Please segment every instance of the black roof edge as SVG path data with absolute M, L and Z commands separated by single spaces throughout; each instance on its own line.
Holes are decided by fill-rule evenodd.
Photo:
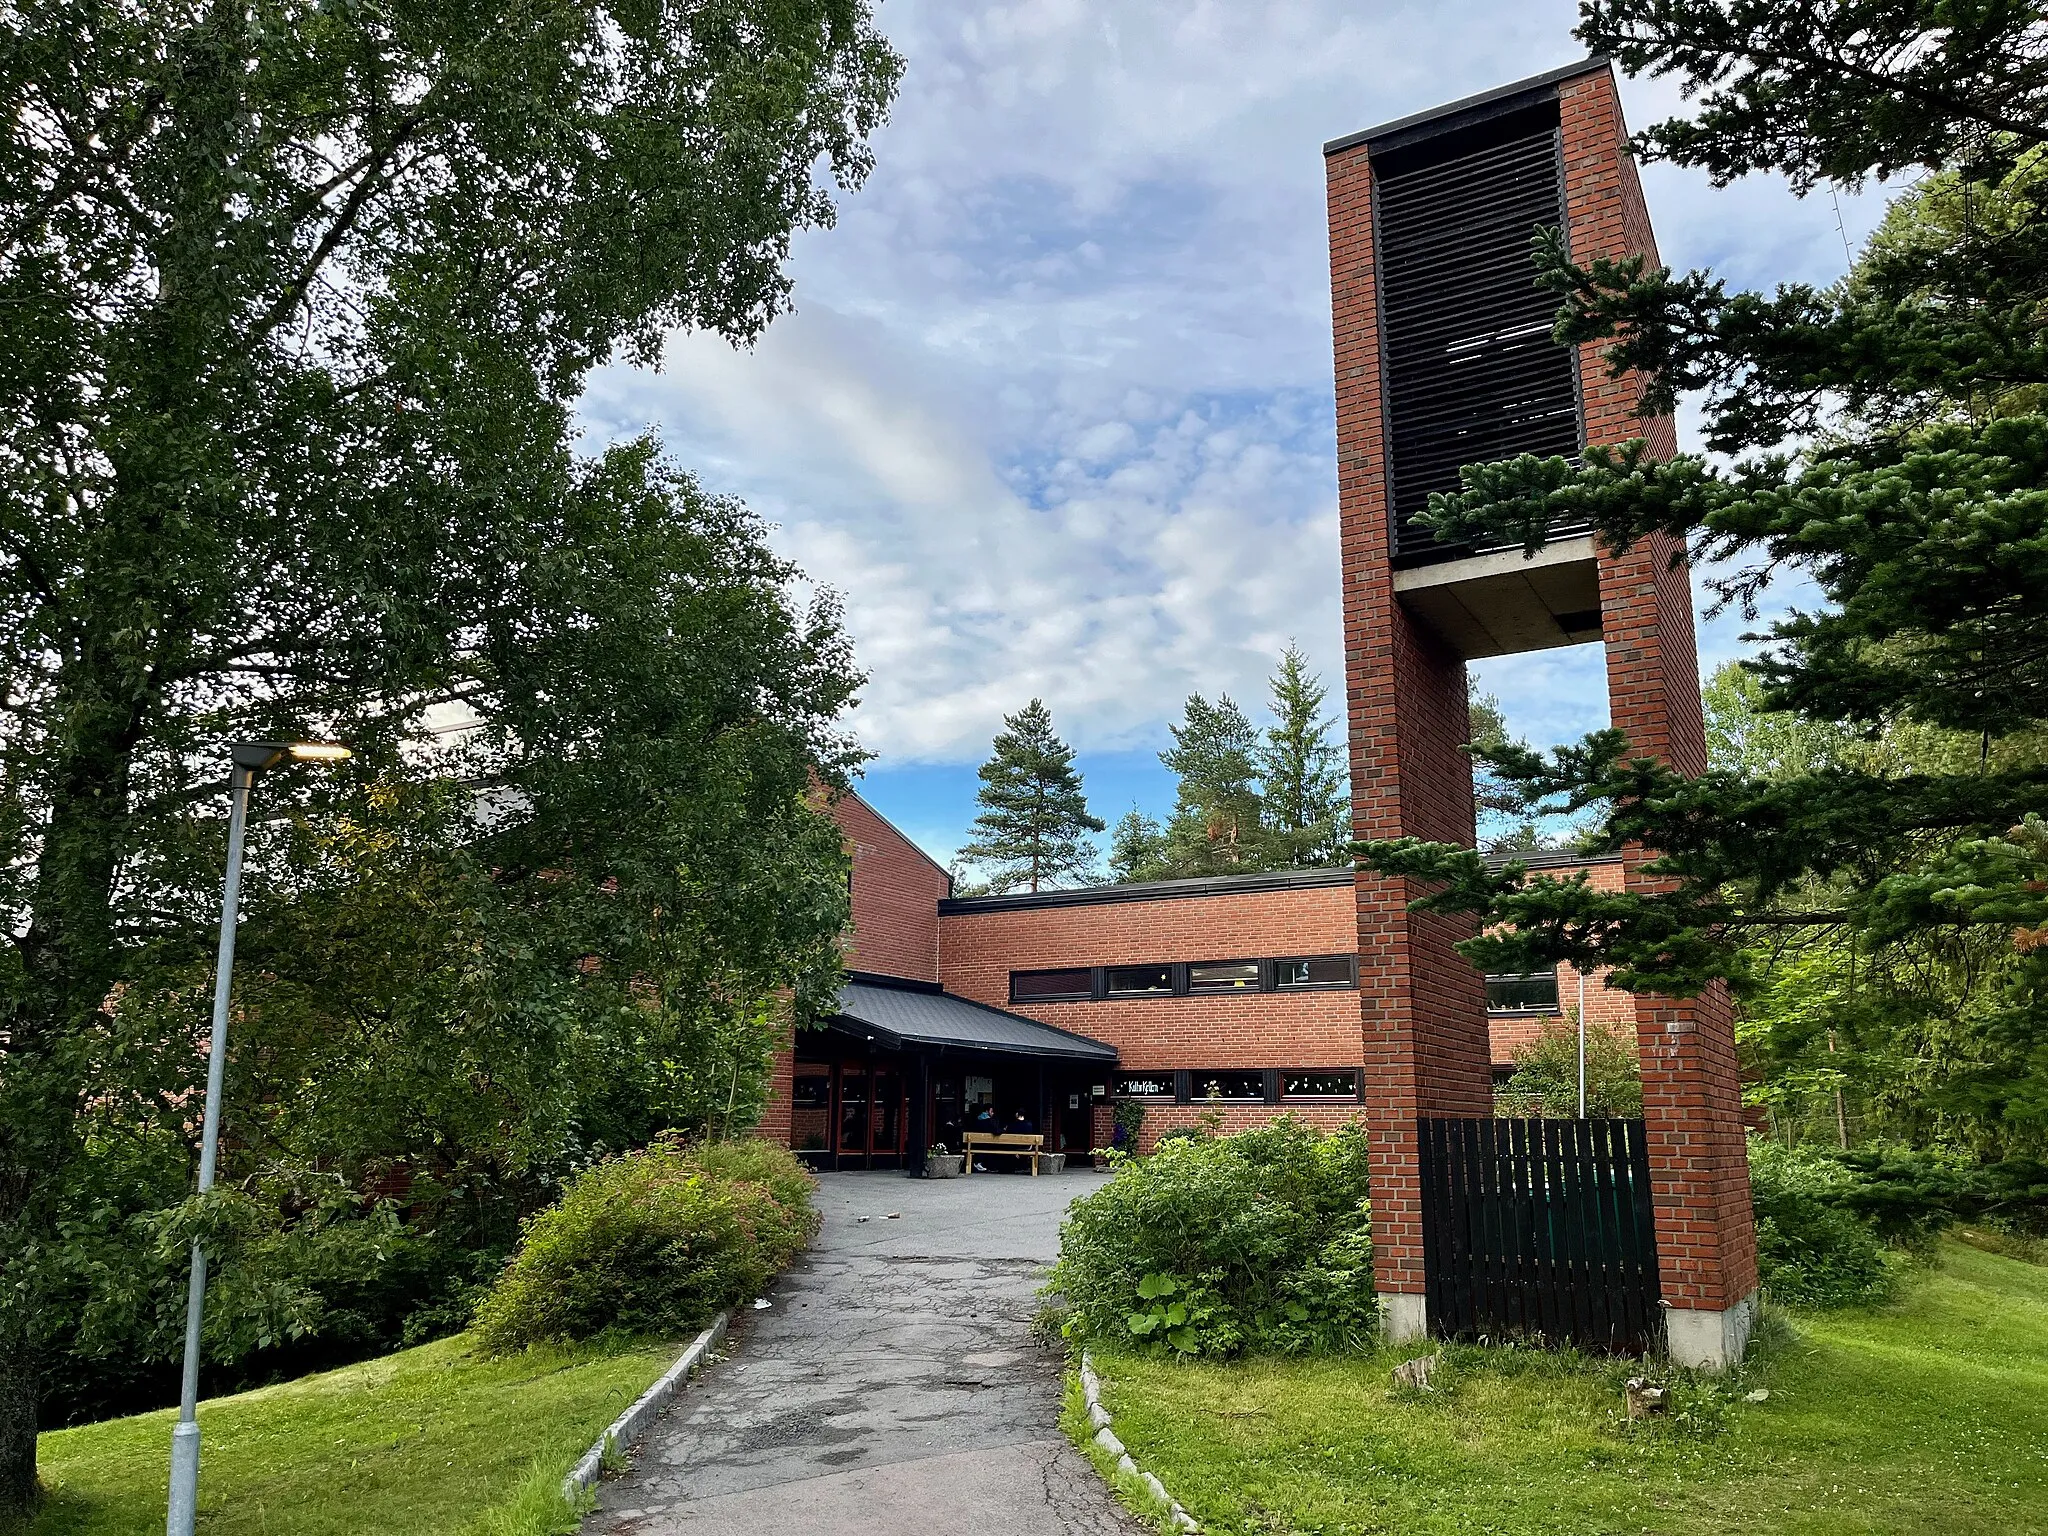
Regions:
M 1071 1052 L 1010 1043 L 999 1044 L 978 1040 L 904 1036 L 888 1027 L 842 1014 L 835 1014 L 824 1020 L 826 1028 L 845 1035 L 865 1034 L 890 1048 L 915 1049 L 921 1045 L 934 1044 L 945 1049 L 995 1056 L 1043 1056 L 1049 1059 L 1072 1060 L 1092 1059 L 1098 1064 L 1116 1064 L 1121 1060 L 1117 1048 L 1108 1043 L 1033 1020 L 1026 1020 L 1052 1033 L 1103 1054 L 1087 1057 Z M 1000 1013 L 1006 1012 L 953 994 L 947 994 L 950 1000 Z M 1013 1014 L 1008 1016 L 1021 1019 L 1026 1016 Z
M 1349 867 L 1271 871 L 1232 876 L 1204 877 L 999 895 L 945 898 L 938 904 L 941 914 L 1000 911 L 1190 898 L 1351 884 L 1355 876 Z
M 1365 143 L 1382 150 L 1391 146 L 1383 142 L 1398 135 L 1403 146 L 1527 104 L 1532 105 L 1552 94 L 1560 82 L 1607 67 L 1611 61 L 1604 55 L 1593 55 L 1576 62 L 1327 141 L 1322 148 L 1326 156 Z
M 939 913 L 950 915 L 1160 900 L 1199 899 L 1207 897 L 1348 885 L 1354 881 L 1353 869 L 1338 867 L 1074 888 L 1050 891 L 941 899 Z M 1592 854 L 1547 849 L 1516 852 L 1487 850 L 1484 855 L 1490 867 L 1497 870 L 1516 860 L 1533 870 L 1617 863 L 1620 854 Z
M 942 985 L 907 981 L 900 978 L 884 977 L 871 973 L 849 973 L 847 979 L 861 984 L 891 986 L 946 997 L 949 1001 L 1027 1023 L 1065 1038 L 1115 1053 L 1117 1048 L 1107 1042 L 1050 1024 L 1038 1019 L 955 993 L 946 992 Z M 999 1049 L 991 1047 L 963 1047 L 964 1048 Z
M 895 976 L 888 974 L 849 969 L 844 972 L 847 981 L 864 985 L 937 995 L 945 991 L 940 982 Z

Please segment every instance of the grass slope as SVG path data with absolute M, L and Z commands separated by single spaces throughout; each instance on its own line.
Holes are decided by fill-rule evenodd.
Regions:
M 1415 1348 L 1353 1359 L 1182 1366 L 1153 1357 L 1096 1356 L 1118 1434 L 1211 1533 L 1543 1536 L 1718 1536 L 1722 1533 L 1936 1533 L 1959 1536 L 2048 1532 L 2048 1270 L 1948 1242 L 1934 1271 L 1916 1277 L 1900 1302 L 1876 1309 L 1794 1316 L 1758 1361 L 1729 1383 L 1683 1383 L 1675 1417 L 1630 1427 L 1621 1412 L 1620 1384 L 1628 1365 L 1512 1350 L 1450 1350 L 1447 1391 L 1422 1395 L 1391 1388 L 1390 1370 Z M 1752 1405 L 1742 1393 L 1762 1383 L 1770 1396 Z M 1086 1432 L 1071 1407 L 1069 1429 Z
M 457 1337 L 296 1381 L 202 1403 L 199 1413 L 203 1439 L 199 1531 L 211 1536 L 327 1536 L 375 1531 L 382 1536 L 525 1536 L 565 1528 L 559 1481 L 600 1432 L 673 1361 L 675 1346 L 650 1343 L 622 1351 L 538 1349 L 496 1360 L 475 1358 Z M 39 1459 L 49 1499 L 27 1536 L 161 1536 L 174 1412 L 166 1411 L 46 1433 L 39 1440 Z

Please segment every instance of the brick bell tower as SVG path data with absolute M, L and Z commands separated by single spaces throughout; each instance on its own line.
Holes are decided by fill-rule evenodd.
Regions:
M 1567 350 L 1549 339 L 1557 298 L 1532 284 L 1531 234 L 1538 225 L 1563 226 L 1574 258 L 1657 254 L 1609 65 L 1595 58 L 1326 144 L 1350 757 L 1358 837 L 1414 836 L 1471 846 L 1476 836 L 1468 741 L 1466 662 L 1488 656 L 1599 641 L 1605 645 L 1612 720 L 1639 749 L 1696 774 L 1706 763 L 1689 579 L 1668 540 L 1644 541 L 1617 559 L 1583 528 L 1559 527 L 1538 555 L 1444 546 L 1408 522 L 1432 492 L 1456 489 L 1459 465 L 1644 437 L 1662 457 L 1677 451 L 1672 421 L 1637 415 L 1638 379 L 1610 380 L 1596 345 Z M 1411 883 L 1359 872 L 1357 904 L 1377 1281 L 1393 1337 L 1428 1331 L 1417 1118 L 1492 1115 L 1484 978 L 1452 946 L 1475 930 L 1458 920 L 1410 914 Z M 1669 1352 L 1682 1363 L 1716 1365 L 1740 1357 L 1753 1313 L 1756 1269 L 1731 1008 L 1719 988 L 1694 999 L 1636 999 L 1659 1282 Z M 1641 849 L 1624 859 L 1628 889 L 1652 889 Z

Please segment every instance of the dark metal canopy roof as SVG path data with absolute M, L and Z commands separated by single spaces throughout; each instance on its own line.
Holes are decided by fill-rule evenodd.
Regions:
M 949 1048 L 1109 1065 L 1117 1061 L 1114 1046 L 1015 1014 L 949 994 L 932 985 L 877 977 L 854 979 L 841 988 L 837 1016 L 830 1025 L 844 1033 L 866 1033 L 888 1047 Z

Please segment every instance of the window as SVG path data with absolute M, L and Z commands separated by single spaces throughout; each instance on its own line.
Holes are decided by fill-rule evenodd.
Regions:
M 1356 1069 L 1318 1069 L 1285 1072 L 1282 1077 L 1283 1097 L 1290 1100 L 1303 1099 L 1317 1099 L 1355 1101 L 1358 1096 L 1358 1073 Z
M 1174 991 L 1173 968 L 1169 965 L 1110 967 L 1107 972 L 1107 995 L 1113 997 L 1171 995 Z
M 1216 993 L 1260 990 L 1259 964 L 1255 961 L 1196 962 L 1189 967 L 1188 991 L 1192 994 Z
M 1170 1071 L 1147 1073 L 1120 1073 L 1114 1077 L 1114 1090 L 1117 1097 L 1143 1099 L 1162 1099 L 1170 1101 L 1175 1098 L 1175 1074 Z
M 823 1109 L 829 1106 L 830 1082 L 829 1075 L 796 1076 L 792 1085 L 792 1106 L 798 1109 Z
M 1355 984 L 1354 962 L 1352 956 L 1329 956 L 1297 959 L 1285 959 L 1274 962 L 1276 987 L 1286 990 L 1322 987 L 1347 987 Z
M 1011 998 L 1013 1002 L 1084 1000 L 1092 996 L 1092 974 L 1087 968 L 1077 969 L 1011 972 Z
M 1488 1012 L 1519 1012 L 1556 1013 L 1560 1011 L 1557 975 L 1553 970 L 1544 973 L 1488 975 L 1485 980 Z
M 1228 1102 L 1266 1102 L 1266 1079 L 1263 1071 L 1199 1071 L 1193 1074 L 1192 1102 L 1202 1102 L 1212 1099 Z

